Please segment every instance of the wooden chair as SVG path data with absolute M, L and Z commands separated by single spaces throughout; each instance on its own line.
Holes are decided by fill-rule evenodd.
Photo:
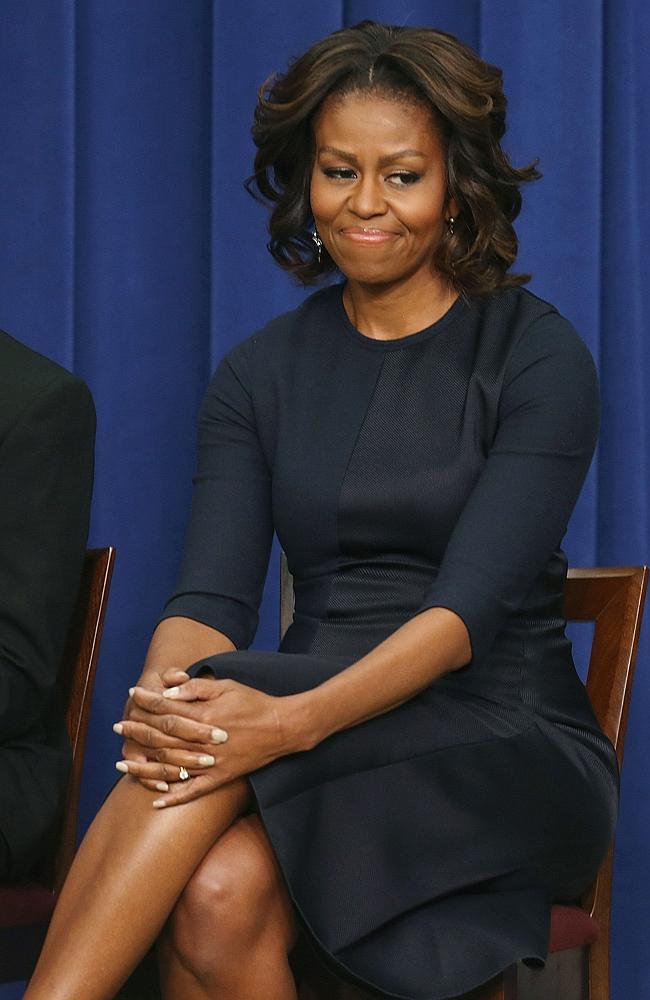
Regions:
M 30 880 L 13 885 L 0 885 L 0 983 L 29 978 L 31 974 L 60 888 L 71 864 L 76 848 L 77 820 L 84 752 L 93 686 L 116 551 L 110 547 L 87 550 L 83 569 L 79 594 L 59 674 L 59 680 L 66 707 L 66 721 L 72 749 L 72 764 L 61 822 L 52 856 Z
M 622 763 L 629 704 L 648 578 L 648 567 L 570 569 L 565 594 L 565 613 L 568 620 L 591 622 L 595 624 L 587 682 L 587 691 L 602 728 L 615 747 L 620 767 Z M 456 1000 L 609 1000 L 609 942 L 613 860 L 613 843 L 593 885 L 574 906 L 557 905 L 552 908 L 548 962 L 544 969 L 532 969 L 521 963 L 507 969 L 490 982 Z M 293 959 L 301 1000 L 365 1000 L 378 996 L 338 982 L 324 966 L 305 942 L 301 942 Z M 291 577 L 282 557 L 280 626 L 282 635 L 291 621 L 293 605 Z

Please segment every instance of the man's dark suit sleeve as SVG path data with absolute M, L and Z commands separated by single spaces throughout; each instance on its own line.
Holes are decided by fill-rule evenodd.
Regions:
M 92 399 L 86 386 L 73 376 L 57 377 L 28 402 L 0 444 L 0 742 L 26 732 L 36 723 L 50 700 L 78 588 L 87 538 L 93 471 L 95 416 Z

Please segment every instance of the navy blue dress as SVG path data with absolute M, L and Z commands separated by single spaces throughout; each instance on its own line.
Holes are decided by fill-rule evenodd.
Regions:
M 314 749 L 278 760 L 250 775 L 261 817 L 302 920 L 322 953 L 344 977 L 407 1000 L 440 1000 L 465 992 L 519 959 L 545 959 L 551 899 L 573 899 L 592 879 L 612 837 L 617 801 L 617 770 L 613 749 L 600 731 L 574 667 L 561 609 L 567 562 L 560 545 L 595 447 L 599 409 L 597 379 L 589 352 L 568 322 L 551 306 L 521 288 L 456 303 L 443 318 L 420 332 L 391 341 L 370 340 L 349 323 L 339 285 L 325 288 L 230 351 L 219 367 L 206 396 L 200 420 L 200 454 L 188 540 L 178 586 L 164 613 L 192 618 L 227 634 L 238 649 L 194 665 L 278 696 L 308 689 L 355 661 L 415 614 L 437 605 L 451 609 L 465 621 L 471 639 L 472 661 L 392 711 L 328 738 Z M 278 652 L 246 651 L 252 640 L 274 529 L 287 555 L 295 586 L 295 616 Z

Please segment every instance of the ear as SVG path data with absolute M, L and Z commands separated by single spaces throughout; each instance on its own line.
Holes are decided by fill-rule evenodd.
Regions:
M 451 217 L 456 218 L 459 214 L 459 209 L 458 204 L 455 198 L 450 198 L 447 202 L 446 206 L 445 215 L 446 219 Z

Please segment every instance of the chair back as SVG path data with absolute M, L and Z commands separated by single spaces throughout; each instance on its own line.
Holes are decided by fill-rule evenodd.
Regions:
M 91 699 L 115 557 L 115 548 L 107 547 L 87 550 L 81 577 L 79 592 L 58 677 L 63 703 L 66 707 L 66 722 L 72 750 L 72 763 L 59 839 L 48 879 L 51 888 L 58 891 L 72 862 L 76 847 L 77 823 L 84 752 L 90 712 Z
M 620 767 L 622 763 L 631 689 L 636 661 L 644 602 L 647 588 L 648 566 L 576 569 L 569 570 L 565 594 L 565 615 L 568 620 L 594 622 L 595 626 L 590 658 L 587 682 L 587 691 L 599 723 L 615 748 Z
M 294 606 L 295 602 L 294 598 L 293 579 L 289 569 L 285 553 L 282 551 L 280 555 L 280 594 L 279 617 L 279 636 L 281 641 L 293 620 Z
M 648 579 L 648 566 L 582 569 L 569 570 L 565 594 L 565 615 L 568 620 L 594 622 L 594 631 L 586 686 L 594 711 L 603 730 L 614 746 L 620 768 L 623 758 L 627 720 Z M 599 935 L 589 952 L 589 979 L 591 1000 L 604 1000 L 609 997 L 609 946 L 614 848 L 613 842 L 594 883 L 583 895 L 581 905 L 598 924 Z

